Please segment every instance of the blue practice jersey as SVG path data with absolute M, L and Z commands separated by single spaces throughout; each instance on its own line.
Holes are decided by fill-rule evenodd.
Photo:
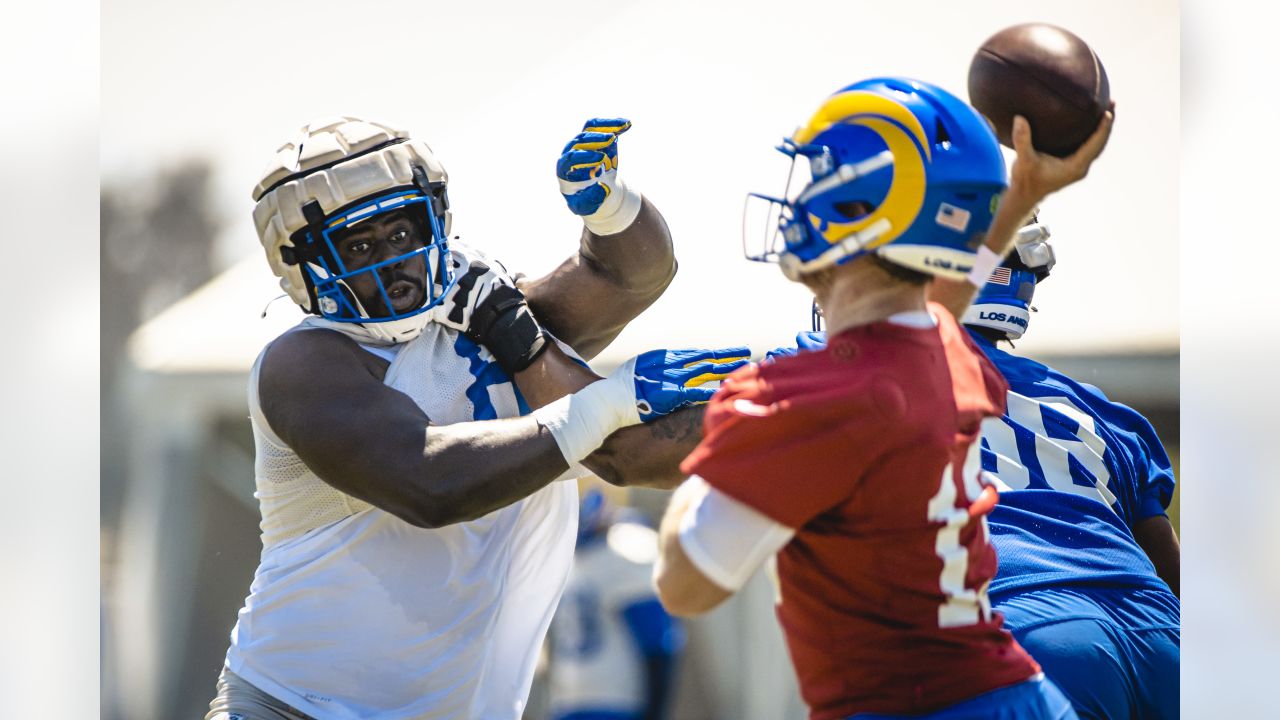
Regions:
M 672 665 L 684 642 L 683 628 L 660 604 L 652 584 L 652 567 L 657 555 L 657 533 L 637 523 L 616 522 L 606 530 L 580 534 L 572 568 L 562 601 L 552 621 L 548 681 L 549 717 L 555 720 L 640 720 L 647 717 L 661 717 L 670 686 Z
M 989 529 L 999 555 L 999 570 L 988 591 L 994 602 L 1009 594 L 1042 587 L 1093 586 L 1168 589 L 1131 533 L 1140 520 L 1164 514 L 1176 484 L 1167 454 L 1149 422 L 1132 409 L 1109 400 L 1097 387 L 1077 382 L 1038 362 L 1006 353 L 975 332 L 970 334 L 1005 377 L 1010 387 L 1006 416 L 985 421 L 982 434 L 982 464 L 1001 490 L 998 507 L 989 515 Z

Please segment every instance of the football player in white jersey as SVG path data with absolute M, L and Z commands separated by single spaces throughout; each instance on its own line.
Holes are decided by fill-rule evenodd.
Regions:
M 617 136 L 631 125 L 625 120 L 593 120 L 564 150 L 557 168 L 563 194 L 585 225 L 578 252 L 545 278 L 516 284 L 499 264 L 451 239 L 446 172 L 427 145 L 399 130 L 354 118 L 336 117 L 311 123 L 280 149 L 253 193 L 255 224 L 280 284 L 309 317 L 268 345 L 252 367 L 248 398 L 256 445 L 255 478 L 262 514 L 262 558 L 236 626 L 208 718 L 219 720 L 274 718 L 520 718 L 532 678 L 533 665 L 571 564 L 578 515 L 575 483 L 554 481 L 593 472 L 615 483 L 674 483 L 679 462 L 698 440 L 701 408 L 713 391 L 704 385 L 745 364 L 748 350 L 645 352 L 602 379 L 584 364 L 662 293 L 676 271 L 670 237 L 660 213 L 617 178 Z

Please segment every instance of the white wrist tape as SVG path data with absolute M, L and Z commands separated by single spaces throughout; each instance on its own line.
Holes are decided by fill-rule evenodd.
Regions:
M 1000 264 L 1003 258 L 995 253 L 984 244 L 978 250 L 974 264 L 966 279 L 971 284 L 980 289 L 986 285 L 991 275 Z
M 600 208 L 594 213 L 583 218 L 585 226 L 593 233 L 602 236 L 615 234 L 628 228 L 635 220 L 641 208 L 642 196 L 625 185 L 621 178 L 616 178 L 609 195 L 601 204 Z
M 606 379 L 592 383 L 575 393 L 562 398 L 533 412 L 533 417 L 550 431 L 565 459 L 572 467 L 600 447 L 608 436 L 617 430 L 640 422 L 631 375 L 634 361 L 625 364 L 628 369 L 625 375 L 615 372 Z

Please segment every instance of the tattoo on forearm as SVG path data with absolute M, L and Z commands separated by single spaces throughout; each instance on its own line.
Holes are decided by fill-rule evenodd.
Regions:
M 657 440 L 672 440 L 680 442 L 693 438 L 701 438 L 704 411 L 700 408 L 695 409 L 680 411 L 662 417 L 648 425 L 652 437 Z

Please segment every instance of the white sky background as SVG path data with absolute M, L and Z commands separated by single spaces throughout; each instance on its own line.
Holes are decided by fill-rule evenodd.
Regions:
M 740 252 L 742 204 L 747 191 L 781 192 L 786 167 L 770 148 L 807 118 L 826 95 L 858 79 L 883 74 L 918 76 L 965 96 L 968 61 L 985 37 L 1012 23 L 1040 20 L 1065 26 L 1091 43 L 1107 68 L 1119 115 L 1110 146 L 1088 179 L 1045 202 L 1041 219 L 1053 229 L 1060 265 L 1038 292 L 1032 329 L 1020 350 L 1065 352 L 1174 348 L 1178 342 L 1179 18 L 1175 1 L 1078 1 L 878 2 L 824 1 L 701 3 L 666 1 L 590 5 L 555 0 L 535 3 L 267 2 L 172 3 L 155 0 L 106 0 L 102 15 L 101 151 L 103 184 L 143 177 L 158 166 L 201 155 L 215 158 L 219 208 L 227 225 L 218 254 L 224 265 L 260 251 L 251 221 L 250 191 L 276 147 L 312 116 L 349 113 L 401 126 L 428 141 L 449 170 L 455 233 L 529 275 L 543 274 L 575 250 L 580 224 L 559 197 L 553 168 L 560 149 L 588 117 L 625 116 L 635 123 L 619 144 L 622 175 L 662 210 L 674 234 L 681 271 L 663 298 L 629 327 L 609 353 L 624 355 L 663 345 L 750 344 L 757 354 L 784 342 L 809 323 L 808 294 L 772 267 L 747 262 Z M 264 283 L 262 305 L 280 292 Z M 271 314 L 297 312 L 282 301 Z

